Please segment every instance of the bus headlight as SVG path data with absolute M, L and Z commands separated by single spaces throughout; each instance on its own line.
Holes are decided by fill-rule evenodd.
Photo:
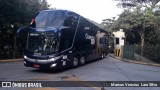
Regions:
M 28 59 L 28 57 L 24 55 L 24 59 Z
M 52 64 L 50 67 L 50 68 L 54 68 L 56 65 L 57 64 Z

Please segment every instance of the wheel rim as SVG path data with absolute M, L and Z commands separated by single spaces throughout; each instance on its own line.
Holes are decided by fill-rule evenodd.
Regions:
M 82 65 L 85 63 L 85 58 L 83 57 L 81 57 L 80 62 Z
M 73 64 L 74 67 L 78 65 L 78 60 L 79 59 L 75 58 L 74 57 Z
M 104 55 L 102 54 L 101 58 L 104 58 Z

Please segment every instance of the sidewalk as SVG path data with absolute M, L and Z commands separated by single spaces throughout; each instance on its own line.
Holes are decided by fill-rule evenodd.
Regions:
M 114 56 L 114 54 L 110 54 L 108 55 L 118 60 L 131 63 L 140 64 L 145 65 L 156 66 L 160 67 L 160 64 L 154 63 L 145 62 L 141 61 L 132 60 L 119 57 Z
M 23 58 L 19 58 L 15 59 L 6 59 L 0 60 L 0 63 L 10 62 L 14 62 L 23 61 Z

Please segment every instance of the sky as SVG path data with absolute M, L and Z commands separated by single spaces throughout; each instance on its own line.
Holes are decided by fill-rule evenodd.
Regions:
M 118 17 L 119 13 L 120 15 L 122 11 L 122 9 L 121 9 L 116 6 L 117 4 L 118 3 L 112 0 L 47 0 L 50 5 L 52 5 L 49 7 L 59 9 L 69 10 L 77 13 L 85 17 L 98 23 L 101 23 L 103 19 L 111 18 L 114 17 Z

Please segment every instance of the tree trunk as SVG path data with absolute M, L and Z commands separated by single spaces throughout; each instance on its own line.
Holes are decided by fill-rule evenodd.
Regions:
M 141 36 L 141 55 L 143 58 L 144 54 L 144 46 L 145 40 L 144 42 L 145 38 L 145 19 L 144 17 L 143 23 Z

